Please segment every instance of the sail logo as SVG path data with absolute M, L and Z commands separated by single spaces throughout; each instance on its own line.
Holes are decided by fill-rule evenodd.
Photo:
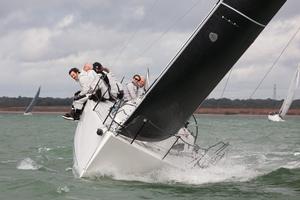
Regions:
M 218 34 L 211 32 L 209 35 L 209 40 L 210 38 L 211 42 L 216 42 L 218 39 Z

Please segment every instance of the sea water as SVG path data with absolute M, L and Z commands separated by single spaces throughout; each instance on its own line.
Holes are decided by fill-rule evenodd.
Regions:
M 265 116 L 228 116 L 198 115 L 199 133 L 197 144 L 205 148 L 219 141 L 229 142 L 230 146 L 225 157 L 215 165 L 205 169 L 153 171 L 142 175 L 114 173 L 108 176 L 96 177 L 89 179 L 80 179 L 75 177 L 72 172 L 73 158 L 73 137 L 77 122 L 63 120 L 60 115 L 50 114 L 34 114 L 30 116 L 24 116 L 20 114 L 0 114 L 0 199 L 7 200 L 65 199 L 100 200 L 120 199 L 124 200 L 145 199 L 161 199 L 165 200 L 190 199 L 272 199 L 300 199 L 300 117 L 288 117 L 286 122 L 280 123 L 269 122 Z

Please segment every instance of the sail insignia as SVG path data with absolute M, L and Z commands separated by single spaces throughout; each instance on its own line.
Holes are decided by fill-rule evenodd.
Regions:
M 210 38 L 211 42 L 216 42 L 218 39 L 218 34 L 216 33 L 211 32 L 209 35 L 209 40 Z

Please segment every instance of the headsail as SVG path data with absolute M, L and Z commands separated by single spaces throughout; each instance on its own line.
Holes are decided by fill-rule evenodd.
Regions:
M 165 139 L 177 133 L 177 132 L 216 86 L 247 49 L 254 41 L 260 33 L 285 2 L 287 0 L 220 0 L 210 13 L 200 25 L 188 41 L 155 82 L 149 90 L 140 104 L 129 118 L 124 122 L 122 127 L 117 131 L 123 135 L 140 140 L 149 141 L 157 141 Z
M 292 79 L 289 87 L 288 94 L 283 103 L 279 111 L 280 116 L 283 117 L 285 116 L 289 109 L 293 101 L 294 96 L 295 92 L 299 85 L 300 70 L 300 66 L 299 66 L 296 71 Z
M 30 113 L 33 109 L 33 108 L 36 104 L 40 93 L 41 87 L 40 85 L 34 97 L 30 103 L 27 107 L 24 113 L 25 114 L 26 113 Z

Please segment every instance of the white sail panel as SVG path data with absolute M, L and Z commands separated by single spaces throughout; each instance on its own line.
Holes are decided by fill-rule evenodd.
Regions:
M 30 103 L 27 107 L 24 113 L 30 113 L 33 109 L 33 108 L 37 102 L 37 101 L 39 97 L 41 86 L 37 89 L 39 90 L 37 91 L 34 97 Z
M 284 117 L 288 111 L 293 101 L 294 96 L 295 92 L 299 85 L 300 65 L 296 71 L 296 72 L 293 77 L 290 84 L 287 97 L 285 99 L 281 107 L 279 112 L 280 116 Z

